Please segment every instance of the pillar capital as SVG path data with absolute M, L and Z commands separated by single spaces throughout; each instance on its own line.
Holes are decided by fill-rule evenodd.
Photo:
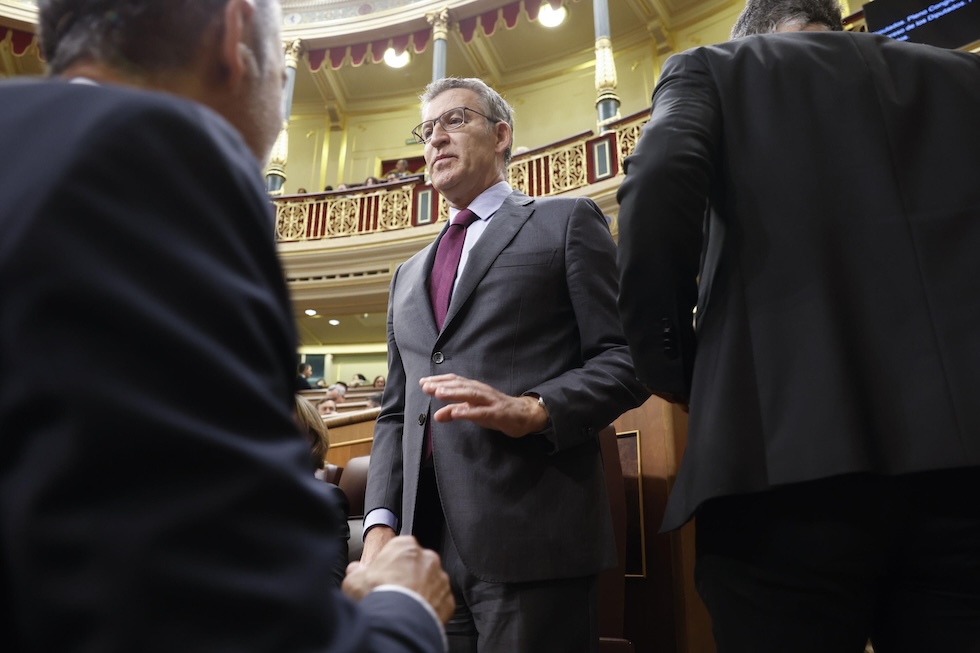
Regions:
M 288 157 L 288 120 L 283 122 L 283 125 L 270 154 L 270 159 L 265 172 L 267 186 L 267 190 L 270 194 L 277 195 L 281 194 L 286 179 L 285 168 Z
M 433 28 L 433 38 L 437 40 L 445 40 L 448 38 L 449 20 L 449 10 L 447 6 L 441 9 L 433 12 L 426 13 L 426 19 Z
M 285 57 L 285 64 L 287 68 L 295 69 L 297 68 L 299 59 L 305 50 L 305 47 L 301 39 L 297 38 L 290 42 L 284 42 L 283 46 Z

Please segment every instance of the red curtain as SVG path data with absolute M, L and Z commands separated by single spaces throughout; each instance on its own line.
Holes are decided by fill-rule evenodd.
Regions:
M 416 55 L 425 51 L 431 38 L 431 29 L 426 29 L 415 32 L 377 41 L 308 51 L 307 56 L 311 70 L 317 72 L 328 59 L 331 69 L 337 70 L 347 63 L 356 67 L 364 64 L 370 54 L 371 62 L 380 63 L 387 48 L 392 46 L 398 54 L 411 47 Z M 485 36 L 490 37 L 496 30 L 500 19 L 508 30 L 517 27 L 522 7 L 528 19 L 536 21 L 541 5 L 546 1 L 556 9 L 561 7 L 564 0 L 515 0 L 499 8 L 459 20 L 458 27 L 461 36 L 465 44 L 471 42 L 479 29 Z
M 24 55 L 27 50 L 35 41 L 35 35 L 31 33 L 15 29 L 0 26 L 0 41 L 3 41 L 10 32 L 11 38 L 12 51 L 14 55 L 19 57 Z

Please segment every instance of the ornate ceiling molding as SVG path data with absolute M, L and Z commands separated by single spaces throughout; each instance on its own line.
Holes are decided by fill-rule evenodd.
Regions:
M 33 31 L 37 22 L 37 8 L 36 3 L 32 0 L 0 0 L 0 25 L 4 25 Z

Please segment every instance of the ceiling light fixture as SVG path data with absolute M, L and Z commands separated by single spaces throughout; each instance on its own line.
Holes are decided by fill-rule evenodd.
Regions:
M 336 319 L 331 319 L 327 322 L 332 326 L 336 326 L 340 325 L 340 321 Z
M 550 3 L 546 2 L 539 8 L 538 19 L 545 27 L 553 28 L 558 26 L 563 22 L 567 15 L 567 11 L 564 5 L 555 10 Z
M 395 52 L 394 48 L 389 47 L 384 54 L 384 61 L 388 66 L 396 69 L 405 67 L 410 61 L 411 57 L 407 49 L 403 51 L 400 55 Z
M 310 317 L 317 315 L 317 311 L 313 309 L 307 309 L 304 311 L 307 316 L 312 316 Z

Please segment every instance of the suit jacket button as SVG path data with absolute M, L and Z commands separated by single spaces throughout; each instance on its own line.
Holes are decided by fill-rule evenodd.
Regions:
M 425 424 L 426 418 L 426 414 L 424 413 L 420 413 L 418 417 L 418 424 L 421 426 Z
M 431 358 L 433 362 L 437 364 L 441 364 L 446 359 L 441 351 L 438 351 L 433 354 Z

